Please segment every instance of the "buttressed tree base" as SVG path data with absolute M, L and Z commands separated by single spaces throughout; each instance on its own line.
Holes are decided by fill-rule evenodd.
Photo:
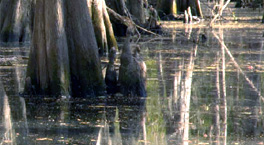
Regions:
M 91 18 L 89 12 L 87 0 L 63 0 L 65 1 L 57 0 L 38 0 L 36 3 L 36 9 L 33 34 L 29 63 L 28 62 L 27 75 L 25 89 L 25 94 L 34 93 L 40 95 L 71 95 L 75 97 L 97 96 L 105 93 L 105 87 L 103 79 L 97 45 Z

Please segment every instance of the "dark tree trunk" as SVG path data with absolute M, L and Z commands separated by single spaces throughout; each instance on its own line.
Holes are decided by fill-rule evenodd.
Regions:
M 61 94 L 65 95 L 69 93 L 69 80 L 70 82 L 69 75 L 70 77 L 69 64 L 68 49 L 67 40 L 64 27 L 65 24 L 63 15 L 64 3 L 56 0 L 51 0 L 47 1 L 43 0 L 38 0 L 36 4 L 36 12 L 34 26 L 34 30 L 31 50 L 27 73 L 27 77 L 30 77 L 30 80 L 26 79 L 31 82 L 30 88 L 34 86 L 34 88 L 37 94 L 55 94 L 53 95 Z M 28 88 L 24 88 L 27 90 Z
M 126 8 L 125 1 L 123 0 L 109 0 L 105 2 L 107 3 L 107 5 L 114 10 L 119 14 L 123 16 L 125 15 L 125 6 Z
M 123 16 L 130 18 L 138 25 L 141 26 L 146 27 L 150 26 L 147 17 L 147 13 L 152 13 L 150 12 L 145 12 L 147 11 L 151 11 L 149 7 L 148 6 L 148 1 L 146 0 L 108 0 L 107 3 L 108 6 L 120 15 Z M 113 23 L 113 27 L 114 31 L 117 36 L 125 36 L 126 30 L 127 28 L 128 27 L 123 24 L 117 21 L 114 20 L 116 19 L 111 17 L 111 19 Z M 154 16 L 153 14 L 152 17 Z
M 146 20 L 146 14 L 145 10 L 148 6 L 148 1 L 146 0 L 108 0 L 107 3 L 108 6 L 112 9 L 119 14 L 123 16 L 129 16 L 130 13 L 132 17 L 135 22 L 140 25 L 145 24 Z
M 158 0 L 157 10 L 159 11 L 159 15 L 162 16 L 167 15 L 171 15 L 169 14 L 176 16 L 177 14 L 177 1 L 175 0 Z
M 200 1 L 198 0 L 158 0 L 157 3 L 157 7 L 159 14 L 159 16 L 163 19 L 174 19 L 175 16 L 179 13 L 179 14 L 183 14 L 190 6 L 192 13 L 192 15 L 203 17 L 200 5 Z M 168 15 L 170 17 L 167 17 Z M 165 15 L 166 17 L 164 17 Z
M 262 19 L 262 23 L 264 23 L 264 15 L 263 13 Z
M 35 1 L 36 0 L 1 0 L 0 3 L 0 42 L 21 42 L 30 41 L 32 18 L 33 12 L 32 7 Z
M 104 93 L 104 84 L 101 69 L 100 60 L 98 54 L 98 49 L 94 33 L 92 22 L 89 13 L 88 5 L 86 0 L 74 0 L 76 1 L 68 0 L 63 1 L 57 0 L 38 0 L 36 4 L 36 11 L 32 44 L 26 82 L 25 92 L 50 95 L 71 95 L 80 97 L 100 95 Z
M 72 88 L 73 94 L 78 94 L 78 96 L 93 95 L 101 95 L 104 90 L 104 83 L 102 75 L 101 68 L 100 60 L 98 54 L 98 49 L 94 33 L 92 22 L 89 14 L 87 5 L 85 5 L 86 0 L 76 0 L 74 1 L 70 0 L 66 0 L 67 18 L 67 32 L 70 54 L 71 77 L 72 81 Z
M 127 0 L 127 7 L 129 11 L 133 17 L 134 21 L 138 24 L 145 24 L 146 20 L 146 16 L 144 8 L 144 1 L 142 0 Z
M 200 0 L 191 0 L 190 2 L 189 0 L 189 5 L 187 5 L 187 9 L 189 7 L 191 7 L 192 15 L 197 16 L 201 16 L 202 18 L 202 13 L 200 5 Z

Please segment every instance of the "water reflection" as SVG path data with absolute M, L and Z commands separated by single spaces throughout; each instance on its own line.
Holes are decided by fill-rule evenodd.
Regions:
M 148 82 L 147 87 L 148 95 L 147 99 L 120 97 L 104 97 L 88 99 L 55 99 L 48 96 L 31 96 L 19 97 L 19 93 L 23 88 L 26 61 L 12 62 L 12 66 L 1 66 L 0 75 L 6 90 L 6 96 L 1 89 L 0 108 L 1 121 L 0 126 L 0 143 L 7 144 L 92 144 L 96 145 L 105 144 L 119 145 L 140 144 L 162 145 L 171 144 L 259 144 L 263 143 L 263 91 L 264 68 L 263 57 L 263 46 L 262 29 L 256 28 L 237 29 L 224 28 L 211 30 L 196 27 L 186 26 L 187 27 L 173 32 L 173 39 L 152 39 L 150 43 L 142 42 L 142 53 L 148 68 Z M 200 41 L 201 33 L 208 39 L 204 42 Z M 15 53 L 9 53 L 13 57 Z
M 171 99 L 169 106 L 174 106 L 173 109 L 171 107 L 171 111 L 176 113 L 171 113 L 171 116 L 170 116 L 175 124 L 175 131 L 171 136 L 170 134 L 169 140 L 171 140 L 171 143 L 180 144 L 185 144 L 185 145 L 189 144 L 189 126 L 190 106 L 191 88 L 192 82 L 192 78 L 194 67 L 194 61 L 197 53 L 198 45 L 196 44 L 190 48 L 190 53 L 189 60 L 186 65 L 183 59 L 175 63 L 181 65 L 177 66 L 176 64 L 176 69 L 174 76 L 173 87 L 173 95 L 170 96 L 170 101 Z M 198 41 L 198 36 L 197 39 Z
M 161 43 L 156 51 L 150 53 L 151 58 L 156 55 L 158 78 L 161 98 L 166 100 L 160 100 L 164 119 L 167 127 L 165 132 L 168 136 L 168 143 L 174 144 L 203 143 L 216 144 L 245 143 L 261 143 L 260 139 L 263 133 L 261 125 L 261 119 L 262 109 L 260 101 L 262 98 L 262 67 L 262 42 L 261 33 L 256 33 L 256 30 L 250 31 L 250 34 L 254 33 L 254 41 L 252 40 L 249 45 L 255 47 L 246 47 L 249 51 L 243 52 L 243 48 L 237 51 L 237 46 L 248 46 L 248 41 L 239 44 L 240 40 L 253 39 L 250 37 L 236 37 L 239 31 L 234 30 L 230 33 L 223 29 L 216 29 L 219 40 L 215 38 L 215 33 L 205 33 L 209 38 L 206 45 L 209 45 L 209 49 L 203 45 L 199 44 L 198 52 L 194 69 L 193 82 L 190 86 L 192 91 L 191 100 L 190 111 L 187 115 L 180 109 L 184 103 L 177 103 L 180 98 L 185 96 L 181 92 L 184 82 L 189 79 L 185 73 L 186 63 L 192 59 L 187 56 L 193 51 L 188 51 L 192 47 L 183 40 L 177 40 L 171 44 Z M 186 117 L 190 114 L 188 134 L 184 139 L 176 137 L 179 132 L 175 131 L 178 125 L 183 129 L 188 127 L 183 125 L 184 123 L 178 124 L 177 120 L 181 119 L 180 114 Z M 247 129 L 258 133 L 245 133 Z M 254 81 L 252 75 L 260 76 Z M 199 29 L 194 29 L 191 33 L 199 32 Z M 171 49 L 170 47 L 176 43 L 177 46 Z M 253 137 L 254 141 L 247 137 Z M 191 34 L 192 37 L 198 34 Z M 228 39 L 224 38 L 225 33 Z M 255 93 L 259 98 L 254 97 Z M 251 106 L 246 105 L 250 102 Z M 244 100 L 245 96 L 248 99 Z M 150 73 L 154 72 L 152 69 Z M 230 50 L 227 46 L 230 46 Z
M 28 144 L 116 144 L 136 144 L 144 142 L 144 125 L 145 109 L 144 101 L 140 100 L 133 100 L 136 105 L 128 106 L 126 101 L 120 102 L 118 106 L 106 105 L 107 103 L 101 100 L 94 100 L 92 101 L 83 99 L 81 100 L 59 100 L 48 98 L 43 99 L 43 98 L 31 99 L 27 99 L 27 114 L 31 114 L 27 117 L 29 129 Z M 109 104 L 113 103 L 111 100 Z
M 222 144 L 226 145 L 227 141 L 227 104 L 226 85 L 226 63 L 224 39 L 223 29 L 221 28 L 219 28 L 219 40 L 221 43 L 221 74 L 223 74 L 220 77 L 219 68 L 219 62 L 217 62 L 217 66 L 216 83 L 217 92 L 215 100 L 215 115 L 213 120 L 214 122 L 214 126 L 215 134 L 212 134 L 215 136 L 215 140 L 214 138 L 213 141 L 215 144 L 220 144 L 220 136 L 222 136 Z M 218 35 L 216 34 L 213 32 L 214 35 Z M 221 120 L 221 125 L 220 123 Z M 220 108 L 219 106 L 220 104 Z
M 11 116 L 11 112 L 9 102 L 9 100 L 4 90 L 2 83 L 0 81 L 0 110 L 1 122 L 0 127 L 1 129 L 0 134 L 1 136 L 0 140 L 0 144 L 8 144 L 12 145 L 16 144 L 16 135 L 13 128 L 13 124 Z

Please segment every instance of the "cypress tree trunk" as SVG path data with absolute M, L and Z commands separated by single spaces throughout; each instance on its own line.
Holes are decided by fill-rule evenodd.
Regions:
M 106 35 L 108 42 L 107 40 L 109 50 L 113 47 L 117 48 L 116 49 L 118 48 L 116 39 L 115 38 L 115 37 L 111 21 L 110 20 L 108 13 L 106 9 L 106 5 L 104 2 L 103 8 L 104 18 L 103 16 L 104 20 L 106 29 Z
M 94 25 L 94 29 L 100 54 L 103 54 L 104 50 L 108 50 L 107 40 L 106 35 L 106 29 L 104 24 L 103 13 L 103 1 L 101 0 L 93 0 L 92 5 L 92 20 Z
M 94 96 L 104 94 L 104 84 L 101 69 L 100 61 L 98 53 L 98 49 L 94 33 L 92 22 L 89 13 L 88 5 L 86 0 L 67 0 L 63 1 L 59 0 L 38 0 L 36 6 L 36 11 L 33 36 L 33 39 L 28 67 L 25 92 L 50 95 L 67 95 L 71 94 L 77 97 Z
M 264 23 L 264 14 L 263 12 L 262 19 L 262 23 Z
M 108 0 L 107 2 L 106 0 L 106 5 L 112 9 L 119 14 L 123 16 L 125 15 L 125 9 L 126 5 L 124 0 Z
M 108 6 L 116 12 L 122 16 L 128 16 L 128 12 L 130 13 L 133 19 L 136 23 L 140 25 L 145 24 L 146 20 L 146 15 L 145 8 L 149 7 L 148 6 L 148 0 L 108 0 L 107 3 Z
M 126 5 L 124 0 L 107 0 L 106 2 L 108 7 L 109 7 L 122 16 L 125 16 L 126 15 L 126 11 L 125 9 Z M 126 30 L 127 27 L 114 19 L 110 16 L 112 23 L 114 32 L 116 36 L 125 36 Z
M 166 15 L 172 14 L 172 15 L 176 16 L 177 14 L 177 4 L 176 0 L 158 0 L 157 3 L 157 8 L 160 13 L 158 14 L 161 16 L 165 14 Z
M 191 7 L 192 15 L 197 16 L 203 17 L 203 16 L 200 5 L 200 0 L 192 0 L 190 1 L 189 2 L 188 8 L 189 7 Z
M 101 95 L 105 91 L 103 78 L 102 74 L 100 61 L 98 53 L 98 49 L 93 28 L 92 21 L 89 14 L 88 6 L 85 4 L 86 0 L 66 0 L 67 18 L 67 36 L 69 45 L 70 59 L 71 72 L 72 88 L 73 95 L 80 96 L 92 95 L 90 96 Z
M 148 7 L 148 0 L 108 0 L 107 2 L 107 6 L 109 7 L 120 15 L 126 17 L 130 19 L 130 18 L 138 25 L 146 28 L 146 27 L 150 26 L 149 24 L 148 17 L 153 17 L 153 14 L 152 16 L 148 16 L 149 13 L 155 9 L 151 6 L 152 7 Z M 110 15 L 113 23 L 113 28 L 116 36 L 125 36 L 127 27 L 124 23 L 120 22 L 120 20 L 117 20 L 114 15 Z
M 0 41 L 3 42 L 23 42 L 28 41 L 30 40 L 32 15 L 33 15 L 32 6 L 35 0 L 1 0 L 0 3 Z
M 199 16 L 203 17 L 203 16 L 200 5 L 200 1 L 198 0 L 158 0 L 157 3 L 157 8 L 159 12 L 160 17 L 166 16 L 167 15 L 171 15 L 175 16 L 179 13 L 185 13 L 183 12 L 189 8 L 187 7 L 191 7 L 192 15 Z
M 100 54 L 102 54 L 109 51 L 110 48 L 113 47 L 117 48 L 117 43 L 115 38 L 114 35 L 111 22 L 110 21 L 108 14 L 106 10 L 106 5 L 104 0 L 88 0 L 88 5 L 89 9 L 92 19 L 95 33 L 97 42 L 99 49 Z
M 127 0 L 127 7 L 129 11 L 133 17 L 134 21 L 138 24 L 145 24 L 146 20 L 146 15 L 144 9 L 144 1 L 142 0 Z
M 42 0 L 38 0 L 36 4 L 36 9 L 34 26 L 30 58 L 27 70 L 27 82 L 25 83 L 32 83 L 26 85 L 25 89 L 28 91 L 34 86 L 34 91 L 38 94 L 49 94 L 56 95 L 61 94 L 65 95 L 69 94 L 69 72 L 69 65 L 68 48 L 66 36 L 64 26 L 65 25 L 63 12 L 64 6 L 63 2 L 56 0 L 48 0 L 50 1 Z

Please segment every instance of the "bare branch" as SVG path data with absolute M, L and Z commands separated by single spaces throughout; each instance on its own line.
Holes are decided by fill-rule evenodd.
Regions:
M 156 36 L 160 36 L 160 35 L 146 29 L 134 23 L 134 21 L 130 19 L 131 18 L 125 16 L 121 16 L 121 15 L 117 13 L 113 10 L 111 8 L 107 7 L 107 10 L 110 15 L 114 17 L 113 18 L 117 20 L 118 21 L 119 21 L 123 24 L 127 26 L 133 26 L 142 30 L 148 33 L 152 34 Z

